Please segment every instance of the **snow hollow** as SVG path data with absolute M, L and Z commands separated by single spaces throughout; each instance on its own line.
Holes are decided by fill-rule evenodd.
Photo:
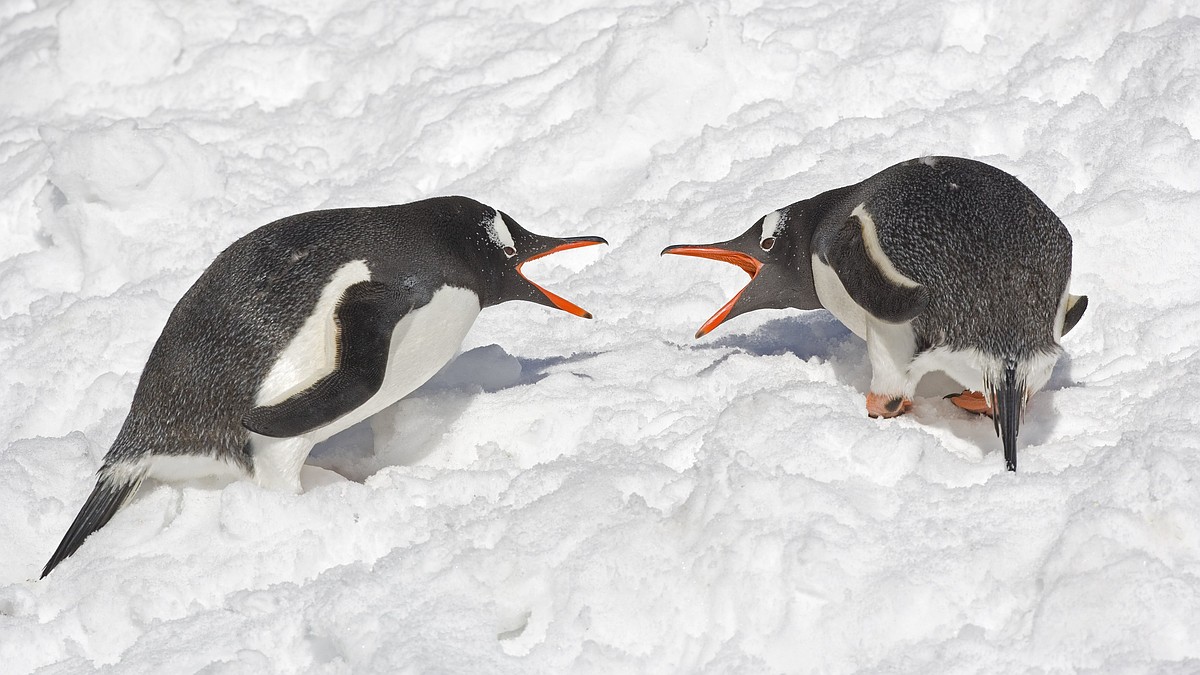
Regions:
M 463 1 L 10 0 L 0 5 L 0 591 L 0 669 L 7 673 L 157 672 L 503 673 L 1200 672 L 1200 315 L 1200 1 L 1063 3 L 969 0 L 625 2 L 621 0 Z M 484 311 L 459 357 L 413 396 L 316 448 L 304 494 L 269 493 L 247 482 L 145 485 L 135 500 L 44 581 L 34 580 L 93 484 L 93 475 L 126 414 L 141 368 L 173 305 L 219 251 L 250 230 L 282 216 L 318 208 L 391 204 L 459 193 L 503 209 L 531 230 L 557 236 L 601 234 L 613 245 L 565 253 L 525 267 L 532 278 L 595 313 L 593 322 L 523 302 Z M 946 384 L 928 377 L 910 416 L 869 420 L 863 402 L 870 376 L 864 344 L 823 311 L 755 311 L 696 341 L 694 330 L 746 281 L 734 266 L 657 255 L 666 244 L 732 238 L 769 211 L 925 153 L 970 156 L 1014 173 L 1055 210 L 1075 236 L 1073 291 L 1092 300 L 1047 388 L 1035 398 L 1021 432 L 1021 472 L 1007 474 L 990 420 L 966 415 L 941 398 Z

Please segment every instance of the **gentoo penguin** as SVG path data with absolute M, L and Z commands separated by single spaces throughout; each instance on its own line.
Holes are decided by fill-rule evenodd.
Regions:
M 1059 218 L 1027 187 L 1006 172 L 977 161 L 951 157 L 924 157 L 894 165 L 856 184 L 831 190 L 765 215 L 739 237 L 716 244 L 668 246 L 663 252 L 732 262 L 750 274 L 752 281 L 699 329 L 698 338 L 733 316 L 761 308 L 827 309 L 866 342 L 873 375 L 866 403 L 869 416 L 891 418 L 909 411 L 916 384 L 927 371 L 942 370 L 969 390 L 949 397 L 963 409 L 992 415 L 998 436 L 1002 436 L 1007 468 L 1015 471 L 1017 430 L 1028 398 L 1045 384 L 1061 351 L 1060 338 L 1078 322 L 1087 306 L 1087 297 L 1068 294 L 1073 240 Z
M 606 243 L 601 237 L 554 238 L 530 233 L 501 211 L 464 197 L 440 197 L 403 205 L 316 211 L 283 218 L 245 235 L 220 254 L 176 305 L 146 363 L 125 422 L 99 469 L 96 486 L 42 572 L 43 577 L 109 520 L 146 477 L 167 480 L 224 473 L 248 477 L 265 487 L 299 492 L 299 470 L 313 445 L 387 407 L 425 382 L 454 356 L 481 308 L 517 299 L 555 307 L 588 319 L 592 315 L 523 277 L 522 264 L 567 249 Z

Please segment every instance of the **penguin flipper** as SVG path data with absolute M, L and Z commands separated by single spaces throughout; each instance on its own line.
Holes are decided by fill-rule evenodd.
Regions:
M 887 323 L 901 323 L 912 319 L 924 311 L 929 301 L 926 288 L 903 276 L 887 259 L 880 248 L 873 220 L 860 205 L 833 236 L 823 258 L 835 272 L 852 300 L 873 316 Z
M 40 578 L 44 578 L 62 561 L 73 554 L 92 533 L 106 525 L 125 502 L 136 492 L 145 474 L 144 470 L 130 474 L 122 481 L 102 472 L 94 488 L 53 554 L 44 567 Z
M 1072 295 L 1068 297 L 1068 305 L 1064 317 L 1062 335 L 1066 335 L 1079 321 L 1082 317 L 1088 305 L 1088 299 L 1087 295 L 1079 296 Z
M 335 311 L 334 321 L 337 327 L 337 352 L 335 369 L 308 388 L 274 405 L 255 407 L 243 416 L 242 423 L 249 430 L 265 436 L 280 438 L 298 436 L 328 424 L 365 403 L 381 388 L 386 370 L 392 332 L 399 320 L 412 307 L 406 294 L 391 286 L 378 282 L 365 281 L 352 284 L 343 294 Z

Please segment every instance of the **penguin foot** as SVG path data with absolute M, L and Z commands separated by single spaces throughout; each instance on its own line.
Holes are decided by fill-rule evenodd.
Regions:
M 866 397 L 866 405 L 869 418 L 893 418 L 911 411 L 913 405 L 911 400 L 903 396 L 891 397 L 871 392 Z
M 959 394 L 950 394 L 945 397 L 958 407 L 970 413 L 986 415 L 991 417 L 993 413 L 992 409 L 988 404 L 983 394 L 979 392 L 969 390 L 965 390 Z

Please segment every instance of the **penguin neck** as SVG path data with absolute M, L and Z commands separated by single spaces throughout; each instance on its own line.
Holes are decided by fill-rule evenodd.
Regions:
M 845 206 L 848 200 L 850 188 L 837 188 L 791 205 L 782 210 L 786 215 L 786 225 L 791 242 L 794 272 L 789 274 L 788 286 L 792 286 L 789 305 L 805 310 L 820 309 L 824 307 L 819 298 L 814 278 L 813 263 L 814 248 L 821 229 L 827 229 L 827 223 L 834 221 L 841 222 L 849 213 Z M 844 209 L 847 214 L 838 217 Z
M 856 200 L 861 183 L 830 190 L 787 207 L 789 217 L 788 224 L 791 229 L 795 250 L 795 259 L 802 286 L 801 293 L 812 305 L 801 309 L 819 309 L 824 307 L 818 296 L 814 279 L 814 255 L 821 247 L 821 238 L 838 229 L 849 217 L 854 206 L 860 202 Z
M 481 307 L 491 306 L 503 301 L 496 297 L 502 284 L 503 272 L 485 249 L 491 243 L 473 238 L 446 236 L 442 242 L 442 246 L 453 254 L 442 265 L 443 282 L 447 285 L 468 289 L 477 295 Z
M 517 280 L 510 277 L 518 277 L 514 269 L 499 261 L 494 257 L 490 256 L 483 250 L 472 248 L 468 256 L 468 266 L 472 274 L 471 289 L 478 295 L 481 307 L 491 307 L 502 303 L 508 300 L 508 290 Z

